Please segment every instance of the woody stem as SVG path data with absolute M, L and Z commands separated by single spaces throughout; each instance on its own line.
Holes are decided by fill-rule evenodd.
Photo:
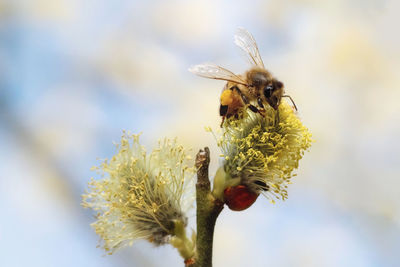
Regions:
M 196 157 L 195 165 L 197 169 L 196 199 L 197 204 L 197 238 L 196 245 L 197 253 L 194 265 L 194 267 L 212 267 L 213 236 L 216 220 L 223 208 L 224 203 L 212 196 L 210 189 L 210 182 L 208 172 L 210 157 L 210 152 L 208 147 L 205 147 L 204 150 L 200 150 Z

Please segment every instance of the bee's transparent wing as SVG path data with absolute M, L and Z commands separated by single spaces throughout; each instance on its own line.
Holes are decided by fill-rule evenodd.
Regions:
M 222 80 L 229 81 L 245 85 L 247 85 L 245 80 L 244 80 L 239 76 L 224 68 L 214 64 L 210 63 L 206 63 L 204 64 L 196 65 L 189 68 L 189 71 L 199 76 L 212 79 Z
M 249 59 L 251 63 L 258 67 L 265 68 L 257 46 L 256 42 L 254 38 L 246 29 L 242 28 L 238 28 L 238 29 L 234 37 L 235 43 L 237 45 L 243 50 L 244 50 Z

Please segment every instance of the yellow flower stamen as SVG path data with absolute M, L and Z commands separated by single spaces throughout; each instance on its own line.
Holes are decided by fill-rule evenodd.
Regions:
M 286 103 L 282 102 L 279 107 L 279 113 L 268 106 L 264 117 L 254 113 L 247 109 L 243 113 L 240 120 L 230 119 L 224 124 L 222 136 L 218 143 L 223 155 L 225 155 L 224 170 L 232 177 L 239 177 L 241 180 L 241 184 L 245 184 L 252 190 L 258 193 L 262 193 L 272 200 L 272 197 L 283 200 L 287 198 L 287 185 L 291 183 L 290 179 L 296 175 L 292 172 L 298 167 L 299 160 L 304 156 L 304 151 L 309 149 L 312 142 L 311 135 L 307 128 L 303 125 L 290 106 Z
M 124 133 L 121 140 L 121 144 L 117 146 L 118 152 L 109 160 L 104 160 L 99 167 L 94 168 L 106 177 L 99 180 L 92 179 L 89 184 L 89 191 L 83 197 L 83 205 L 97 211 L 97 221 L 91 225 L 103 240 L 102 247 L 111 254 L 118 248 L 130 244 L 137 239 L 146 239 L 157 245 L 165 244 L 168 240 L 168 236 L 174 235 L 174 226 L 177 221 L 186 224 L 187 220 L 184 213 L 189 203 L 195 198 L 187 192 L 192 193 L 190 184 L 195 170 L 189 167 L 188 157 L 185 150 L 174 141 L 166 139 L 159 142 L 159 146 L 148 155 L 145 150 L 139 143 L 139 135 L 131 135 Z

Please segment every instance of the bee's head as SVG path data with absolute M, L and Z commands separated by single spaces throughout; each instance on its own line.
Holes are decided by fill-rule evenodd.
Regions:
M 264 87 L 263 91 L 264 95 L 267 99 L 270 98 L 274 89 L 272 84 L 268 84 L 268 85 Z
M 283 88 L 283 83 L 277 80 L 273 79 L 272 81 L 265 86 L 264 85 L 263 93 L 264 95 L 267 99 L 271 97 L 274 91 L 279 90 Z

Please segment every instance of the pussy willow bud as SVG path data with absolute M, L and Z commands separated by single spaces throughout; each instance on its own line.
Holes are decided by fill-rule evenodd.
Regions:
M 131 135 L 124 133 L 121 140 L 121 144 L 117 145 L 118 152 L 110 160 L 106 160 L 96 169 L 103 175 L 103 179 L 97 180 L 92 179 L 89 185 L 89 190 L 83 197 L 83 205 L 97 211 L 96 220 L 92 225 L 96 232 L 102 239 L 101 246 L 110 254 L 119 248 L 132 243 L 138 239 L 146 239 L 157 246 L 169 243 L 171 238 L 176 235 L 176 226 L 179 225 L 179 236 L 183 237 L 182 229 L 187 223 L 185 212 L 194 199 L 189 186 L 194 175 L 194 169 L 188 167 L 188 157 L 184 149 L 173 140 L 166 139 L 158 144 L 158 147 L 148 155 L 143 147 L 139 143 L 139 135 Z
M 216 197 L 222 198 L 221 188 L 225 188 L 223 192 L 228 193 L 227 188 L 229 188 L 229 199 L 235 199 L 232 195 L 236 192 L 244 193 L 244 187 L 249 190 L 251 200 L 254 202 L 256 197 L 261 193 L 274 202 L 274 198 L 283 200 L 287 198 L 287 185 L 290 184 L 290 179 L 295 175 L 293 172 L 298 166 L 300 160 L 304 154 L 304 151 L 310 148 L 312 142 L 311 135 L 307 128 L 303 125 L 290 106 L 286 102 L 281 102 L 278 112 L 268 106 L 264 116 L 254 113 L 248 109 L 243 112 L 243 116 L 240 120 L 230 119 L 224 125 L 222 136 L 217 140 L 218 144 L 222 151 L 223 163 L 222 170 L 217 171 L 218 183 L 213 192 Z M 241 188 L 230 188 L 239 185 Z M 225 184 L 221 185 L 223 179 Z M 244 209 L 240 206 L 238 210 Z

